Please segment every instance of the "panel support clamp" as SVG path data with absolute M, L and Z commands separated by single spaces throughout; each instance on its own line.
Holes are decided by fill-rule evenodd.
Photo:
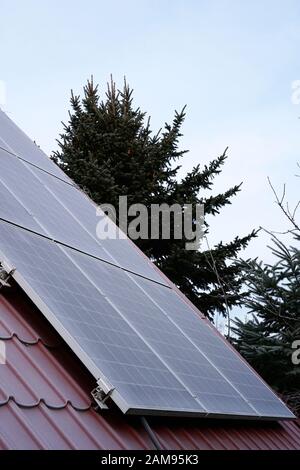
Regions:
M 104 409 L 108 409 L 106 402 L 111 395 L 115 388 L 105 379 L 98 379 L 97 382 L 98 385 L 91 393 L 94 399 L 97 404 L 102 410 Z

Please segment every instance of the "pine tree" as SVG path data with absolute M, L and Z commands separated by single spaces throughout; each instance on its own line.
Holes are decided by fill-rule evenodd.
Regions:
M 141 203 L 149 208 L 151 204 L 205 204 L 205 215 L 218 215 L 223 207 L 231 203 L 231 199 L 240 191 L 240 184 L 230 188 L 222 194 L 215 194 L 208 197 L 203 196 L 204 190 L 212 191 L 214 178 L 220 173 L 227 157 L 226 151 L 208 164 L 197 165 L 179 181 L 178 176 L 180 163 L 188 151 L 179 149 L 179 140 L 182 135 L 181 130 L 185 117 L 185 108 L 180 112 L 176 112 L 172 124 L 165 123 L 164 128 L 154 134 L 150 127 L 150 120 L 140 109 L 133 106 L 133 91 L 125 82 L 122 90 L 117 92 L 114 81 L 109 84 L 105 98 L 101 100 L 97 85 L 96 87 L 91 79 L 84 88 L 84 98 L 71 94 L 71 110 L 68 123 L 63 125 L 63 132 L 58 140 L 59 150 L 54 152 L 53 159 L 79 186 L 88 192 L 91 197 L 97 204 L 109 203 L 118 208 L 119 196 L 128 195 L 128 204 Z M 229 308 L 241 302 L 241 291 L 240 268 L 231 262 L 256 234 L 253 232 L 243 237 L 237 237 L 229 243 L 220 243 L 207 251 L 187 251 L 185 247 L 186 239 L 178 240 L 171 235 L 171 240 L 136 240 L 137 244 L 204 314 L 211 318 L 217 312 L 225 315 Z M 208 234 L 209 228 L 206 223 L 205 233 Z
M 271 386 L 283 395 L 283 397 L 296 413 L 300 414 L 300 365 L 294 364 L 291 357 L 296 351 L 292 348 L 294 341 L 300 340 L 300 251 L 299 247 L 300 235 L 296 233 L 295 237 L 296 247 L 286 247 L 284 243 L 277 238 L 273 238 L 273 246 L 272 251 L 276 258 L 274 265 L 261 263 L 257 260 L 247 261 L 242 261 L 238 264 L 243 270 L 245 283 L 247 287 L 247 295 L 244 299 L 244 305 L 253 316 L 251 320 L 244 322 L 236 319 L 234 331 L 236 335 L 234 344 L 248 361 Z

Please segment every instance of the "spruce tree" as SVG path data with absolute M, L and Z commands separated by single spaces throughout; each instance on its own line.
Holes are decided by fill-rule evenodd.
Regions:
M 265 264 L 257 260 L 240 261 L 239 265 L 243 270 L 243 276 L 247 290 L 247 295 L 244 299 L 244 305 L 252 315 L 251 319 L 245 322 L 236 318 L 234 330 L 235 335 L 234 344 L 244 357 L 273 388 L 279 392 L 295 412 L 300 415 L 300 365 L 293 363 L 292 358 L 296 351 L 294 342 L 299 340 L 298 349 L 300 345 L 300 251 L 299 246 L 300 234 L 295 233 L 295 246 L 289 248 L 277 238 L 273 238 L 273 246 L 272 251 L 276 260 L 273 264 Z
M 242 269 L 242 277 L 244 281 L 245 293 L 243 304 L 252 316 L 250 320 L 244 322 L 239 319 L 235 320 L 233 343 L 242 354 L 271 386 L 280 393 L 296 414 L 300 416 L 300 246 L 300 226 L 296 219 L 296 213 L 300 205 L 300 200 L 292 211 L 290 205 L 286 200 L 286 188 L 284 184 L 282 195 L 279 197 L 268 177 L 269 184 L 275 197 L 275 201 L 288 223 L 288 229 L 280 232 L 271 232 L 264 230 L 272 236 L 273 245 L 268 247 L 272 250 L 275 260 L 272 265 L 256 260 L 239 260 L 235 263 Z M 278 236 L 291 236 L 294 242 L 292 246 L 287 246 Z
M 84 88 L 84 94 L 82 98 L 71 93 L 71 109 L 68 123 L 63 124 L 63 131 L 58 141 L 60 149 L 53 154 L 53 160 L 98 204 L 109 203 L 118 208 L 119 196 L 128 195 L 128 204 L 141 203 L 149 208 L 151 204 L 205 204 L 205 215 L 218 215 L 224 206 L 231 204 L 231 200 L 240 191 L 240 184 L 232 187 L 223 193 L 204 196 L 204 191 L 213 191 L 213 179 L 220 174 L 227 157 L 226 150 L 223 154 L 206 164 L 198 164 L 179 181 L 178 176 L 180 165 L 187 152 L 179 147 L 182 126 L 185 118 L 185 108 L 175 114 L 172 124 L 165 123 L 163 129 L 154 134 L 150 127 L 150 120 L 142 110 L 133 106 L 133 91 L 125 81 L 121 91 L 117 91 L 113 80 L 108 86 L 106 94 L 102 100 L 98 88 L 91 79 Z M 231 262 L 256 234 L 253 232 L 242 237 L 238 236 L 229 243 L 220 243 L 208 250 L 194 251 L 187 251 L 185 247 L 186 239 L 178 240 L 171 235 L 171 240 L 137 240 L 136 243 L 200 310 L 210 318 L 217 312 L 225 315 L 231 307 L 240 303 L 242 295 L 241 290 L 240 268 Z M 205 224 L 205 235 L 209 232 L 208 223 Z

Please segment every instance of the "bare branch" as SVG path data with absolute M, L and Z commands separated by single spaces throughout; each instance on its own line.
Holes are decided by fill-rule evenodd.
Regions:
M 266 229 L 265 228 L 260 226 L 260 229 L 267 233 L 268 234 L 278 242 L 280 243 L 281 242 L 279 238 L 277 237 L 276 237 L 275 233 L 280 234 L 280 232 L 270 231 Z M 285 233 L 290 233 L 290 230 L 289 230 Z
M 286 207 L 285 209 L 284 202 L 286 190 L 286 186 L 284 183 L 283 193 L 281 199 L 279 199 L 279 198 L 276 191 L 273 186 L 269 177 L 268 178 L 268 182 L 275 197 L 276 201 L 277 204 L 286 217 L 294 227 L 293 231 L 299 231 L 300 233 L 300 228 L 298 224 L 296 223 L 295 218 L 295 214 L 300 203 L 300 199 L 298 202 L 292 214 L 290 210 L 287 202 Z M 288 232 L 292 232 L 290 229 Z
M 280 203 L 282 204 L 285 198 L 286 188 L 286 184 L 284 184 L 283 187 L 283 192 L 282 197 Z
M 228 322 L 227 327 L 227 339 L 230 339 L 231 331 L 231 323 L 230 310 L 228 305 L 227 296 L 227 295 L 223 286 L 223 282 L 219 275 L 218 271 L 213 254 L 208 241 L 207 237 L 205 235 L 205 238 L 209 253 L 212 261 L 212 266 L 206 256 L 205 251 L 204 254 L 209 265 L 212 270 L 215 274 L 219 285 L 222 291 L 224 299 L 226 310 Z
M 281 235 L 293 234 L 298 231 L 297 230 L 296 228 L 292 229 L 289 229 L 285 231 L 278 231 L 272 230 L 268 231 L 264 228 L 260 226 L 260 230 L 261 229 L 265 231 L 269 234 L 273 236 L 274 234 Z
M 300 203 L 300 200 L 299 200 L 295 207 L 295 208 L 292 215 L 293 219 L 295 218 L 296 212 L 299 207 Z

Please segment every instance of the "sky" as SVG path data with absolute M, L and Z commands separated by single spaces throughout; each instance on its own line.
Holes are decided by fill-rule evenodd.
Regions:
M 284 230 L 288 227 L 284 218 L 274 203 L 274 197 L 267 181 L 268 176 L 279 193 L 286 182 L 287 199 L 292 207 L 299 198 L 299 180 L 295 176 L 300 156 L 300 81 L 300 27 L 300 2 L 291 0 L 282 1 L 192 0 L 133 0 L 108 2 L 92 0 L 42 0 L 0 0 L 1 27 L 0 32 L 0 106 L 17 124 L 49 154 L 57 147 L 56 140 L 62 130 L 61 121 L 68 121 L 70 89 L 79 94 L 91 74 L 103 93 L 111 73 L 121 88 L 124 75 L 134 91 L 135 103 L 152 117 L 154 131 L 173 118 L 174 110 L 187 105 L 187 116 L 183 129 L 182 148 L 189 149 L 181 171 L 182 175 L 198 163 L 203 165 L 222 153 L 227 145 L 229 158 L 222 173 L 215 181 L 214 192 L 222 191 L 243 181 L 242 191 L 219 216 L 208 220 L 211 224 L 210 245 L 222 240 L 229 241 L 236 235 L 244 235 L 261 226 L 269 230 Z M 270 236 L 261 233 L 245 252 L 244 257 L 258 256 L 266 261 L 272 260 L 267 246 Z

